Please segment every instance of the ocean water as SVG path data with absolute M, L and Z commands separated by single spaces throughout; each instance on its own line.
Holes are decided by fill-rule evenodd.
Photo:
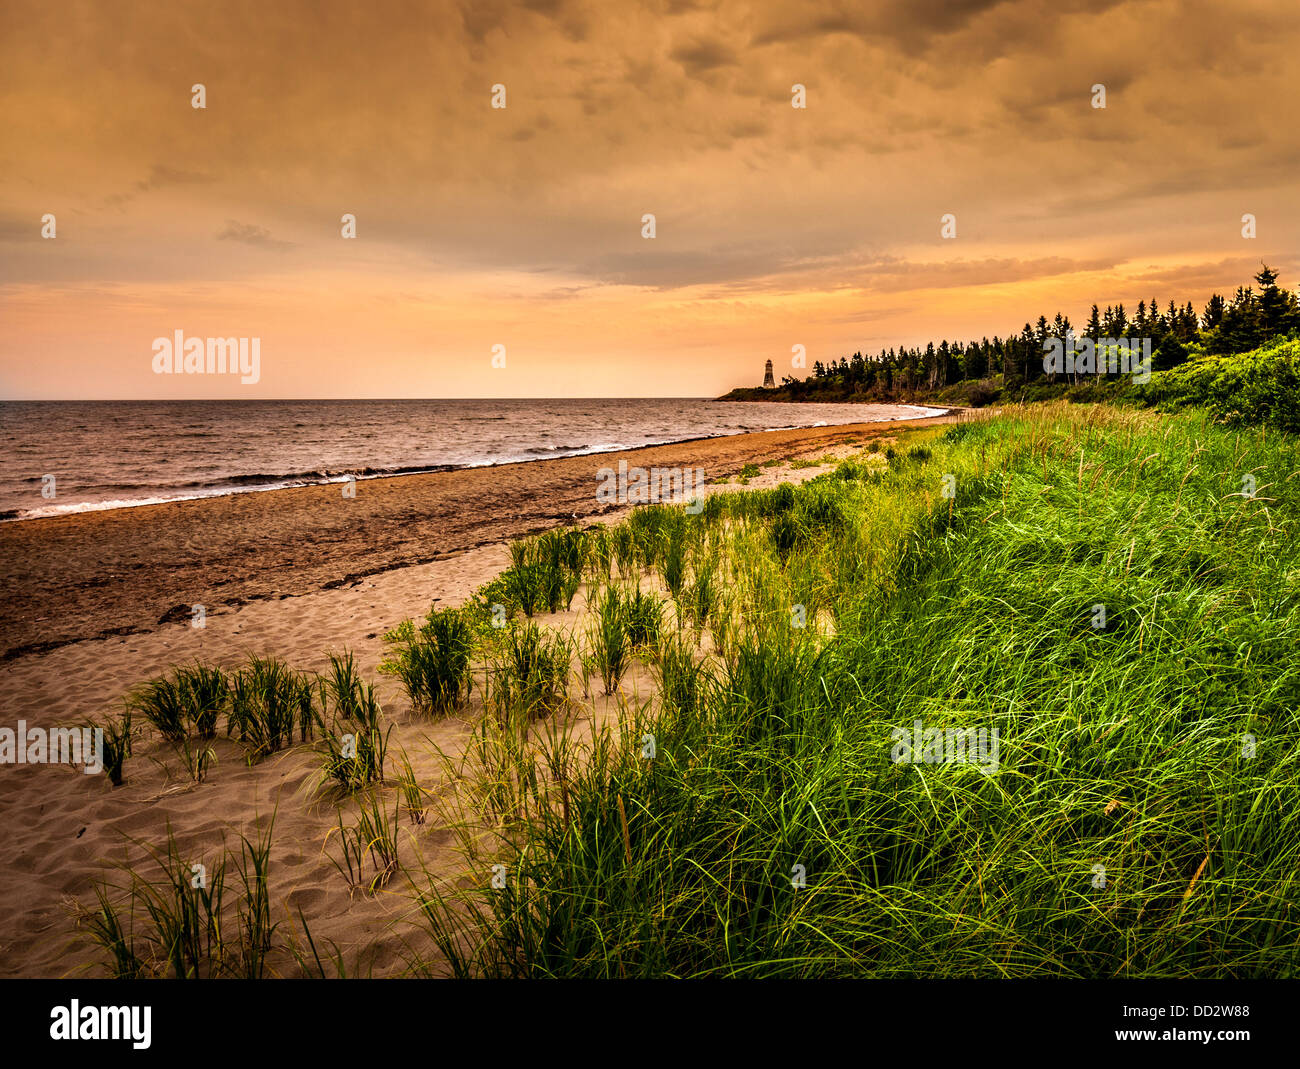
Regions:
M 351 475 L 359 479 L 618 450 L 668 442 L 773 429 L 847 423 L 866 419 L 915 417 L 940 411 L 912 406 L 720 402 L 703 399 L 548 399 L 540 400 L 373 400 L 0 402 L 0 520 L 13 520 L 341 480 Z

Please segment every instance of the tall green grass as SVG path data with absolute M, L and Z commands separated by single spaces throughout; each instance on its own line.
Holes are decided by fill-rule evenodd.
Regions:
M 216 736 L 219 716 L 228 710 L 231 694 L 230 681 L 222 669 L 201 665 L 175 667 L 163 676 L 142 684 L 128 699 L 131 708 L 151 724 L 165 740 L 177 744 L 193 734 L 206 741 Z
M 496 976 L 1242 977 L 1295 975 L 1300 961 L 1300 811 L 1292 804 L 1300 777 L 1300 452 L 1295 439 L 1271 430 L 1229 430 L 1198 414 L 1055 405 L 914 437 L 881 464 L 845 464 L 799 488 L 711 496 L 701 517 L 695 568 L 716 548 L 711 574 L 728 595 L 710 614 L 722 656 L 706 657 L 683 637 L 658 644 L 659 698 L 595 733 L 575 761 L 573 737 L 555 732 L 514 756 L 515 769 L 564 767 L 564 774 L 497 776 L 514 791 L 500 837 L 467 845 L 473 872 L 504 865 L 505 887 L 482 881 L 464 895 L 432 883 L 417 896 L 430 935 L 455 974 Z M 998 729 L 999 767 L 892 761 L 899 729 Z M 609 532 L 613 560 L 642 568 L 668 563 L 662 515 Z M 1258 482 L 1253 497 L 1241 492 L 1245 473 Z
M 489 705 L 499 720 L 525 722 L 562 710 L 568 703 L 569 676 L 573 658 L 572 644 L 565 636 L 544 631 L 531 621 L 522 627 L 514 623 L 501 635 L 489 664 L 487 676 Z
M 328 729 L 323 722 L 318 750 L 321 760 L 318 787 L 333 787 L 339 793 L 349 794 L 369 785 L 384 782 L 386 756 L 392 725 L 382 726 L 383 714 L 372 684 L 364 683 L 351 670 L 351 654 L 344 658 L 331 656 L 332 674 L 326 681 L 325 691 L 334 699 L 335 719 Z

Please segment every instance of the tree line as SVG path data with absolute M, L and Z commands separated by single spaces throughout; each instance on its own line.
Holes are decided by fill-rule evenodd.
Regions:
M 1058 311 L 1051 320 L 1041 314 L 1034 325 L 1027 321 L 1020 333 L 963 342 L 944 340 L 921 347 L 883 349 L 875 356 L 858 352 L 834 362 L 815 361 L 812 375 L 804 379 L 784 376 L 780 390 L 794 400 L 823 396 L 888 395 L 933 391 L 967 382 L 994 386 L 993 380 L 1000 375 L 1003 389 L 1057 380 L 1043 370 L 1044 340 L 1073 334 L 1076 338 L 1150 338 L 1156 369 L 1174 367 L 1199 354 L 1223 355 L 1251 351 L 1279 336 L 1300 330 L 1300 302 L 1294 293 L 1277 285 L 1278 273 L 1264 264 L 1254 278 L 1259 287 L 1241 286 L 1230 299 L 1214 293 L 1198 316 L 1191 301 L 1181 306 L 1171 299 L 1163 310 L 1157 300 L 1140 301 L 1132 318 L 1123 304 L 1101 310 L 1093 303 L 1087 323 L 1080 329 Z

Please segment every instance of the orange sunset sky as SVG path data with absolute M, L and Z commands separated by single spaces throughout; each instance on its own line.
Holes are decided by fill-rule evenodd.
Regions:
M 1266 259 L 1289 287 L 1300 283 L 1297 108 L 1300 7 L 1292 0 L 1088 0 L 717 3 L 689 0 L 396 2 L 88 2 L 5 0 L 0 5 L 0 396 L 7 398 L 701 396 L 760 381 L 765 358 L 786 375 L 795 343 L 814 361 L 905 343 L 1006 333 L 1057 309 L 1081 323 L 1091 303 L 1204 300 L 1246 282 Z M 261 338 L 261 381 L 153 374 L 151 341 L 174 332 Z M 356 214 L 357 239 L 340 237 L 342 213 Z M 940 238 L 940 216 L 956 215 L 957 238 Z M 1257 238 L 1241 237 L 1242 214 L 1257 216 Z M 657 237 L 642 238 L 642 214 L 655 213 Z M 793 84 L 806 85 L 807 108 L 791 107 Z M 1093 84 L 1106 86 L 1107 108 L 1091 107 Z M 191 107 L 193 84 L 206 86 L 206 109 Z M 506 109 L 491 108 L 493 85 L 506 86 Z M 41 238 L 44 214 L 56 215 L 57 237 Z M 490 366 L 496 344 L 506 346 L 506 368 Z

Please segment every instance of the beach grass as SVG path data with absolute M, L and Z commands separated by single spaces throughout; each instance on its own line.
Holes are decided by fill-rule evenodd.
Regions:
M 384 636 L 390 650 L 379 671 L 399 677 L 415 712 L 427 715 L 446 715 L 466 701 L 472 688 L 471 655 L 474 645 L 474 627 L 469 615 L 458 610 L 431 608 L 423 624 L 417 629 L 412 621 L 406 621 Z
M 103 881 L 95 886 L 96 906 L 82 917 L 87 939 L 101 950 L 108 975 L 118 979 L 169 976 L 175 979 L 222 978 L 259 979 L 266 975 L 267 961 L 274 944 L 278 923 L 272 920 L 270 889 L 270 859 L 274 814 L 253 838 L 241 833 L 238 854 L 223 847 L 217 857 L 196 859 L 182 850 L 169 824 L 163 848 L 144 846 L 147 861 L 139 866 L 119 865 L 122 882 Z
M 642 506 L 615 527 L 565 528 L 513 545 L 511 567 L 465 603 L 393 629 L 382 669 L 400 680 L 416 716 L 445 715 L 467 703 L 476 666 L 483 668 L 482 705 L 456 761 L 446 755 L 448 798 L 423 788 L 404 753 L 394 790 L 382 790 L 387 733 L 374 691 L 345 652 L 320 677 L 257 657 L 236 672 L 181 667 L 137 690 L 114 733 L 119 778 L 137 714 L 176 747 L 205 746 L 220 707 L 253 761 L 321 728 L 322 777 L 360 801 L 355 824 L 338 814 L 334 863 L 354 893 L 405 885 L 424 939 L 407 940 L 412 974 L 490 977 L 1286 977 L 1300 965 L 1300 816 L 1292 805 L 1300 773 L 1300 442 L 1275 427 L 1243 426 L 1202 413 L 1059 403 L 986 412 L 980 419 L 901 435 L 895 445 L 848 459 L 801 485 L 710 494 L 696 516 L 674 506 Z M 155 857 L 165 878 L 102 889 L 85 923 L 110 975 L 263 975 L 275 930 L 262 899 L 266 856 L 241 854 L 238 945 L 214 947 L 224 882 L 181 902 L 173 841 Z M 399 817 L 404 805 L 415 837 L 434 798 L 464 857 L 459 879 L 398 858 Z M 288 948 L 304 973 L 345 975 L 337 946 L 321 955 L 300 912 L 306 944 Z M 607 697 L 599 717 L 569 692 L 574 667 L 599 674 Z M 585 614 L 572 634 L 536 615 L 568 608 L 585 582 Z M 623 685 L 638 658 L 650 668 L 652 688 Z
M 237 735 L 247 748 L 247 761 L 251 765 L 271 753 L 292 745 L 295 726 L 302 742 L 312 738 L 319 718 L 316 699 L 318 684 L 313 675 L 297 672 L 279 659 L 254 656 L 232 676 L 230 687 L 230 708 L 227 724 L 227 735 Z
M 800 487 L 712 495 L 698 523 L 695 577 L 727 591 L 709 607 L 713 652 L 676 637 L 658 645 L 654 702 L 626 704 L 618 722 L 597 728 L 562 776 L 515 776 L 511 821 L 470 859 L 476 872 L 492 859 L 507 874 L 502 886 L 421 889 L 417 897 L 432 940 L 455 974 L 486 976 L 1242 977 L 1294 975 L 1300 958 L 1300 921 L 1292 908 L 1300 872 L 1300 817 L 1291 803 L 1300 771 L 1300 538 L 1297 440 L 1274 430 L 1227 428 L 1192 410 L 1172 417 L 1102 406 L 1048 405 L 917 435 L 882 453 L 889 465 L 848 462 Z M 664 517 L 651 515 L 608 534 L 620 567 L 664 565 Z M 550 747 L 576 744 L 556 735 L 517 741 L 516 766 L 555 767 Z M 957 759 L 950 738 L 967 730 L 998 741 L 997 750 Z M 608 589 L 595 609 L 599 635 L 620 596 Z M 1255 475 L 1256 493 L 1243 493 L 1242 474 Z

